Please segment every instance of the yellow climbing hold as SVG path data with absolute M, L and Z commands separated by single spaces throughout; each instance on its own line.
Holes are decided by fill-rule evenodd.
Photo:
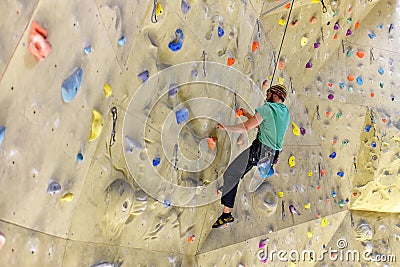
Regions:
M 92 129 L 89 141 L 92 141 L 96 139 L 100 134 L 102 130 L 103 126 L 103 121 L 104 123 L 103 117 L 101 113 L 94 109 L 93 112 Z
M 313 173 L 312 171 L 309 171 L 308 174 L 309 177 L 311 177 Z
M 109 97 L 112 93 L 112 89 L 110 84 L 106 83 L 104 86 L 104 92 L 106 97 Z
M 284 81 L 284 78 L 283 77 L 279 77 L 278 79 L 278 83 L 282 85 L 283 85 Z
M 300 136 L 300 132 L 301 134 L 300 129 L 294 122 L 292 122 L 292 126 L 293 130 L 292 131 L 294 135 L 299 136 Z
M 305 204 L 304 207 L 306 210 L 310 209 L 311 205 L 309 202 Z
M 288 162 L 290 168 L 291 168 L 295 166 L 295 158 L 293 155 L 289 157 Z
M 61 200 L 59 201 L 67 202 L 71 202 L 73 200 L 74 196 L 72 193 L 67 193 L 59 199 Z
M 281 18 L 278 23 L 280 24 L 278 25 L 284 26 L 286 22 L 285 21 L 283 18 Z
M 156 15 L 158 16 L 162 14 L 163 12 L 163 8 L 161 4 L 162 3 L 157 3 L 156 8 Z
M 307 231 L 307 237 L 310 238 L 313 236 L 313 235 L 312 231 Z
M 329 223 L 326 218 L 322 218 L 321 225 L 323 227 L 324 227 L 329 224 Z
M 296 263 L 295 262 L 291 262 L 290 265 L 290 267 L 296 267 Z
M 267 79 L 271 80 L 273 76 L 274 75 L 271 75 L 267 77 L 269 78 Z
M 321 1 L 319 0 L 312 0 L 313 5 L 314 4 L 317 3 L 321 3 Z
M 301 38 L 301 43 L 300 41 L 301 45 L 301 46 L 305 46 L 308 42 L 308 38 L 304 36 Z
M 283 198 L 284 194 L 282 191 L 279 191 L 277 195 L 278 195 L 279 198 Z

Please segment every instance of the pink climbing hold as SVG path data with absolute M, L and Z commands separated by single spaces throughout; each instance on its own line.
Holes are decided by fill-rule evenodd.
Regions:
M 0 251 L 4 245 L 6 241 L 6 239 L 3 233 L 1 231 L 0 234 Z

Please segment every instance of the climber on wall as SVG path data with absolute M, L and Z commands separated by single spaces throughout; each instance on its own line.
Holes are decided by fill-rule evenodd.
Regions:
M 257 108 L 255 115 L 251 115 L 248 111 L 241 109 L 241 114 L 249 119 L 245 122 L 229 126 L 225 126 L 220 123 L 215 128 L 227 131 L 234 133 L 241 133 L 249 130 L 258 127 L 257 137 L 252 143 L 252 145 L 245 150 L 235 159 L 231 163 L 225 171 L 223 177 L 224 181 L 222 191 L 221 203 L 224 205 L 223 212 L 213 225 L 212 228 L 217 228 L 234 221 L 231 210 L 233 208 L 239 182 L 242 177 L 255 166 L 258 166 L 261 176 L 265 178 L 271 175 L 272 166 L 277 159 L 277 155 L 282 149 L 282 145 L 284 138 L 290 119 L 290 115 L 288 109 L 283 103 L 285 100 L 287 91 L 285 86 L 279 84 L 271 86 L 266 92 L 266 103 L 262 106 Z

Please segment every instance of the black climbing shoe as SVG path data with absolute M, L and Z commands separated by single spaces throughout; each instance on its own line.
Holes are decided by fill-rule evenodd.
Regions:
M 227 225 L 234 222 L 234 219 L 231 214 L 227 215 L 223 213 L 212 226 L 212 228 L 218 228 L 224 225 Z

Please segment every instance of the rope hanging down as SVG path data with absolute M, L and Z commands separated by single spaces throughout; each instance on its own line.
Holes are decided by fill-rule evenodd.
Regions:
M 277 57 L 274 63 L 275 63 L 274 69 L 272 77 L 270 86 L 272 86 L 277 66 L 278 66 L 278 62 L 280 57 L 281 52 L 287 29 L 290 18 L 294 3 L 294 0 L 292 0 L 292 2 L 290 8 L 288 18 L 285 27 L 283 35 L 280 46 Z

